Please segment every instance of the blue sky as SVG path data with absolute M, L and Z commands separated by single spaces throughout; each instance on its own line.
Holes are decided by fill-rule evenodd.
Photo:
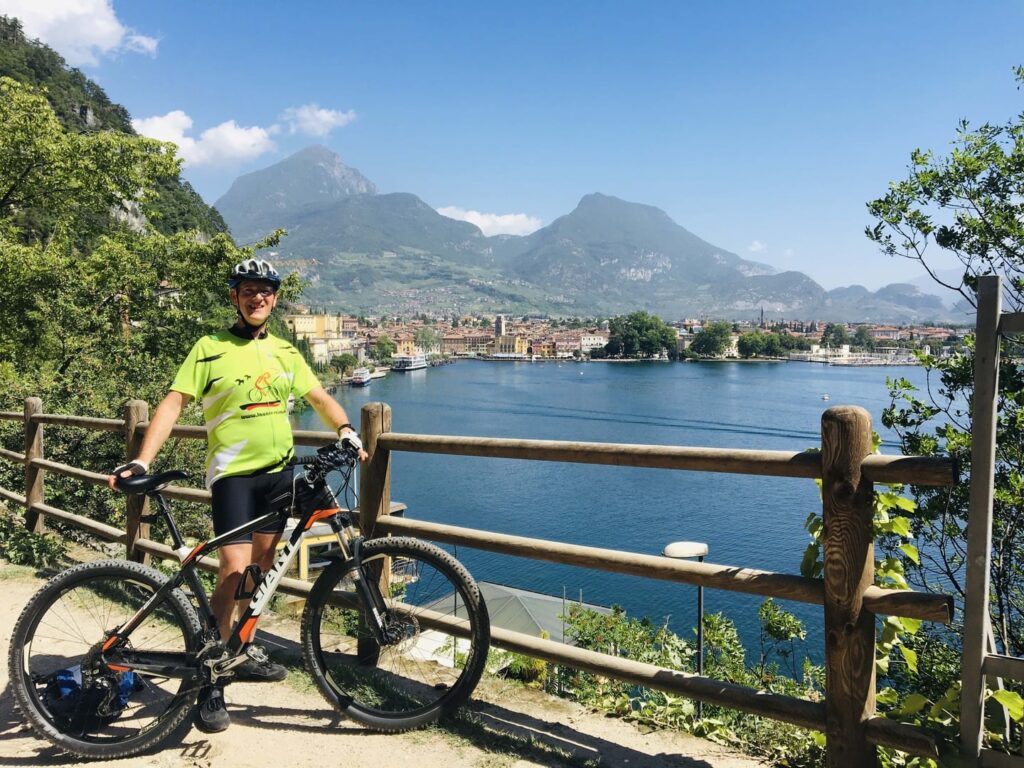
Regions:
M 663 208 L 676 222 L 723 249 L 785 269 L 800 269 L 829 288 L 858 282 L 871 288 L 924 274 L 915 264 L 883 256 L 864 238 L 865 202 L 884 193 L 888 182 L 903 177 L 910 151 L 917 147 L 945 151 L 960 119 L 1002 122 L 1023 110 L 1011 69 L 1024 61 L 1024 5 L 1018 2 L 775 2 L 380 3 L 158 0 L 0 0 L 0 12 L 21 17 L 28 33 L 52 44 L 129 110 L 143 132 L 177 138 L 188 161 L 184 174 L 212 204 L 240 173 L 264 167 L 311 143 L 324 143 L 377 184 L 381 192 L 408 191 L 449 212 L 474 211 L 488 230 L 527 231 L 571 211 L 583 195 L 597 191 Z

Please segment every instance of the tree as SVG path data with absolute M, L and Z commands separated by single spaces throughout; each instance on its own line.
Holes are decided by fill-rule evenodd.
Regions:
M 440 336 L 437 331 L 431 328 L 421 327 L 416 330 L 414 334 L 414 343 L 423 350 L 428 351 L 437 348 L 440 342 Z
M 715 357 L 723 355 L 729 347 L 732 331 L 732 323 L 720 321 L 709 323 L 696 335 L 690 349 L 701 357 Z
M 962 120 L 948 156 L 914 150 L 905 180 L 891 183 L 887 194 L 867 204 L 876 224 L 865 232 L 887 254 L 917 260 L 931 276 L 976 307 L 976 277 L 993 273 L 1004 277 L 1004 299 L 1010 309 L 1021 311 L 1024 302 L 1024 113 L 1000 125 L 985 124 L 975 129 Z M 1005 340 L 1001 347 L 993 533 L 991 615 L 998 647 L 1013 656 L 1024 653 L 1024 521 L 1024 409 L 1024 378 L 1019 341 Z M 898 432 L 905 453 L 946 454 L 958 459 L 963 474 L 970 473 L 970 404 L 973 394 L 973 343 L 968 343 L 963 351 L 948 358 L 923 357 L 930 381 L 926 397 L 904 380 L 891 381 L 892 402 L 882 421 Z M 913 529 L 924 541 L 920 564 L 905 562 L 912 582 L 963 598 L 968 486 L 966 481 L 951 489 L 912 488 L 917 507 Z M 963 269 L 962 280 L 947 282 L 937 279 L 933 250 L 956 257 Z M 1017 68 L 1018 83 L 1024 83 L 1024 68 Z
M 340 374 L 344 375 L 353 370 L 358 364 L 358 360 L 355 355 L 348 353 L 343 353 L 332 358 L 331 364 Z
M 149 139 L 110 132 L 76 134 L 66 131 L 43 94 L 4 76 L 0 81 L 0 217 L 9 238 L 15 235 L 23 242 L 44 240 L 60 225 L 80 245 L 105 229 L 114 210 L 127 217 L 134 211 L 138 195 L 149 196 L 160 179 L 178 175 L 178 161 L 168 145 Z
M 747 358 L 756 357 L 762 354 L 765 346 L 765 334 L 756 331 L 742 334 L 739 338 L 737 344 L 738 353 L 743 358 Z
M 642 310 L 629 315 L 612 318 L 609 324 L 609 341 L 606 347 L 609 354 L 614 356 L 651 358 L 659 355 L 666 350 L 671 358 L 675 358 L 677 337 L 673 329 L 669 328 L 662 319 Z
M 874 349 L 875 343 L 873 335 L 868 327 L 863 325 L 858 327 L 853 337 L 853 345 L 861 349 L 869 351 Z
M 381 335 L 377 340 L 374 347 L 374 351 L 373 355 L 376 360 L 381 361 L 388 360 L 393 357 L 397 349 L 397 345 L 387 335 Z
M 821 343 L 833 347 L 839 347 L 850 344 L 850 337 L 844 324 L 835 324 L 829 323 L 826 326 L 822 336 Z

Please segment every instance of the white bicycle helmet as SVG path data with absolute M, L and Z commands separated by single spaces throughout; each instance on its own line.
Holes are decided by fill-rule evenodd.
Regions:
M 244 280 L 262 280 L 270 283 L 275 291 L 280 288 L 281 280 L 279 273 L 268 261 L 260 259 L 249 259 L 235 265 L 231 270 L 228 282 L 229 288 L 236 288 Z

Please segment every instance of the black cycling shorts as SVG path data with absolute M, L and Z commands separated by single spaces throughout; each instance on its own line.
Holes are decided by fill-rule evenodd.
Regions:
M 270 501 L 291 493 L 294 467 L 288 467 L 278 472 L 269 472 L 262 470 L 246 475 L 224 477 L 216 481 L 211 488 L 213 525 L 215 534 L 219 536 L 270 512 Z M 282 516 L 280 520 L 260 529 L 260 533 L 282 533 L 288 518 Z M 251 541 L 251 534 L 237 536 L 233 541 Z

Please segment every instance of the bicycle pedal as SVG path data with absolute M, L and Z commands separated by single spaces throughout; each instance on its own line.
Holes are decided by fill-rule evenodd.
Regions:
M 270 658 L 266 651 L 262 646 L 254 645 L 250 645 L 245 652 L 249 659 L 250 659 L 258 664 L 269 664 Z

